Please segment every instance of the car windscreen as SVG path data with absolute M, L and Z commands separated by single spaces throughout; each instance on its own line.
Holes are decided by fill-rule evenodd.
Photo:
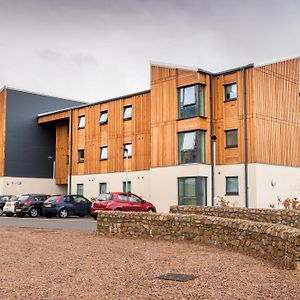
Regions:
M 16 200 L 22 202 L 28 201 L 27 200 L 31 197 L 29 195 L 23 195 L 25 196 L 21 196 Z
M 104 194 L 100 194 L 96 199 L 96 201 L 106 201 L 111 200 L 113 199 L 113 195 L 108 193 L 102 193 Z
M 62 196 L 52 196 L 48 198 L 47 199 L 44 203 L 49 203 L 53 204 L 56 200 L 60 198 Z

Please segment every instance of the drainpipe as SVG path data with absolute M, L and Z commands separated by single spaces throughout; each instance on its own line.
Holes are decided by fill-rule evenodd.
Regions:
M 243 68 L 243 96 L 244 112 L 243 116 L 244 132 L 244 169 L 245 189 L 245 207 L 248 208 L 249 206 L 248 179 L 248 138 L 247 119 L 247 89 L 246 72 L 247 68 Z
M 68 194 L 71 194 L 72 186 L 72 155 L 73 137 L 73 111 L 71 108 L 70 112 L 69 125 L 69 181 Z
M 214 201 L 215 197 L 215 173 L 216 155 L 216 150 L 215 146 L 216 142 L 216 137 L 214 133 L 213 118 L 213 99 L 212 92 L 213 94 L 212 82 L 213 76 L 209 74 L 210 84 L 210 121 L 210 135 L 211 159 L 211 202 L 213 207 L 215 205 Z

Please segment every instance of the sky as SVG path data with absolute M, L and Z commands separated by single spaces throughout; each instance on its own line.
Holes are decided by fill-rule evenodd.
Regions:
M 300 55 L 300 0 L 294 0 L 160 0 L 0 0 L 0 89 L 3 85 L 23 90 L 87 102 L 99 101 L 140 91 L 150 89 L 150 61 L 202 68 L 209 71 L 216 72 L 251 63 L 258 64 Z

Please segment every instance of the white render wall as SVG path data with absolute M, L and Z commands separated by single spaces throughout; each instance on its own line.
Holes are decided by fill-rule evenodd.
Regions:
M 90 199 L 99 195 L 99 183 L 103 182 L 107 182 L 107 192 L 119 192 L 123 190 L 123 183 L 126 179 L 126 172 L 120 173 L 95 174 L 87 175 L 80 175 L 72 176 L 72 193 L 77 193 L 77 184 L 84 184 L 84 196 Z M 140 196 L 146 200 L 150 200 L 149 183 L 149 171 L 135 171 L 133 172 L 128 172 L 128 181 L 131 181 L 131 186 L 132 192 Z
M 200 176 L 207 177 L 207 205 L 211 205 L 211 165 L 193 164 L 171 167 L 155 168 L 145 171 L 128 172 L 128 178 L 132 185 L 132 192 L 151 202 L 156 206 L 158 211 L 166 213 L 169 211 L 169 206 L 178 204 L 178 177 L 193 177 Z M 289 167 L 260 164 L 248 164 L 249 200 L 249 208 L 269 208 L 271 203 L 277 207 L 277 196 L 282 198 L 291 197 L 298 197 L 300 200 L 300 168 L 293 168 Z M 244 164 L 234 164 L 230 165 L 217 165 L 215 169 L 215 196 L 223 196 L 235 206 L 241 207 L 245 207 L 245 193 Z M 77 184 L 84 184 L 84 196 L 91 198 L 99 195 L 99 182 L 107 182 L 107 190 L 112 192 L 122 191 L 126 173 L 122 173 L 96 174 L 88 175 L 78 175 L 72 177 L 72 193 L 76 193 L 77 188 Z M 226 176 L 238 176 L 239 180 L 239 195 L 234 195 L 226 196 Z
M 56 185 L 54 179 L 34 178 L 9 177 L 8 177 L 0 177 L 0 194 L 8 194 L 15 195 L 27 193 L 39 193 L 52 195 L 53 194 L 57 194 L 66 193 L 67 189 L 66 185 Z

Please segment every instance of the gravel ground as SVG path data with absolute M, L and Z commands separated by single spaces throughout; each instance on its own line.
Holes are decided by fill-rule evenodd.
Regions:
M 133 240 L 97 237 L 95 233 L 87 233 L 55 230 L 0 228 L 1 246 L 0 299 L 207 299 L 300 299 L 300 271 L 289 271 L 279 269 L 267 262 L 234 252 L 190 242 L 174 242 L 143 240 Z M 156 277 L 164 274 L 176 272 L 197 275 L 196 279 L 186 282 L 180 282 L 161 280 Z

